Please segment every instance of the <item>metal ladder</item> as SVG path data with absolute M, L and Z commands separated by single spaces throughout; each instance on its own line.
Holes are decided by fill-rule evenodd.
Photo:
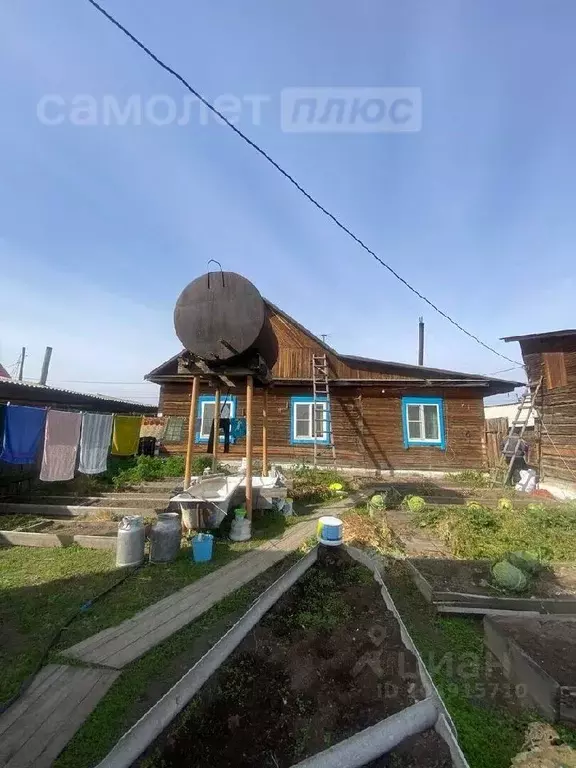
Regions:
M 520 442 L 522 439 L 529 420 L 534 410 L 537 397 L 542 387 L 543 379 L 542 376 L 537 384 L 533 393 L 530 384 L 519 402 L 515 418 L 510 424 L 508 434 L 502 452 L 499 463 L 495 468 L 491 485 L 494 487 L 499 484 L 499 476 L 505 476 L 501 486 L 506 486 L 513 471 L 514 464 L 517 457 L 520 446 Z M 515 438 L 514 453 L 507 466 L 505 454 L 511 438 Z M 524 418 L 520 420 L 522 414 L 528 398 L 530 398 L 530 403 Z M 514 431 L 520 427 L 520 431 L 517 435 Z
M 331 409 L 331 401 L 329 388 L 328 367 L 328 363 L 326 354 L 313 354 L 312 359 L 313 406 L 312 421 L 312 429 L 314 449 L 314 467 L 317 467 L 318 451 L 318 437 L 316 427 L 316 408 L 319 397 L 326 398 L 319 402 L 326 403 L 326 407 L 323 411 L 323 428 L 322 433 L 328 435 L 328 443 L 323 445 L 331 448 L 333 464 L 336 465 L 336 458 L 335 447 L 333 439 Z

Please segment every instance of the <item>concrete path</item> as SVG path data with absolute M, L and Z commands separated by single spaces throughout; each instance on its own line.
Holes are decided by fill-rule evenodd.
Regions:
M 152 605 L 119 625 L 102 631 L 66 650 L 64 654 L 85 662 L 120 669 L 141 656 L 205 612 L 216 603 L 263 572 L 300 546 L 302 542 L 315 533 L 316 519 L 290 527 L 281 537 L 267 541 L 263 545 L 201 579 Z M 324 510 L 321 514 L 327 514 L 329 510 Z
M 108 690 L 120 673 L 112 670 L 85 668 L 51 664 L 43 668 L 23 695 L 0 718 L 0 767 L 8 768 L 48 768 L 56 758 Z

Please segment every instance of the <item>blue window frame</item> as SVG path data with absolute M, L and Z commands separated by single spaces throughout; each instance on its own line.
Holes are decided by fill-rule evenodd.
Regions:
M 326 397 L 316 397 L 316 412 L 314 416 L 314 399 L 309 396 L 292 396 L 290 406 L 290 444 L 294 445 L 305 444 L 328 444 L 330 436 L 330 414 Z
M 426 397 L 402 397 L 402 417 L 404 444 L 405 448 L 420 446 L 433 446 L 444 450 L 446 446 L 444 410 L 444 402 L 442 398 Z
M 215 396 L 211 395 L 201 395 L 198 400 L 197 411 L 195 441 L 197 443 L 208 443 L 214 417 L 215 409 Z M 237 410 L 237 397 L 232 395 L 221 396 L 220 404 L 221 418 L 235 418 Z M 220 435 L 219 440 L 220 444 L 224 442 L 224 436 Z M 236 441 L 230 434 L 230 443 L 232 444 Z

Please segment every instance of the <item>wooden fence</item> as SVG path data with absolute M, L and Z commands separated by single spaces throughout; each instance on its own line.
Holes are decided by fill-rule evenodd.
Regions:
M 508 435 L 508 418 L 502 418 L 488 419 L 485 421 L 486 443 L 486 447 L 488 468 L 491 469 L 499 465 L 501 453 L 500 445 L 502 440 Z

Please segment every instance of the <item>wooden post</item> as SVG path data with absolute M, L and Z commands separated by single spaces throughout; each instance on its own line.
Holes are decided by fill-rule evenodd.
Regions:
M 247 375 L 246 398 L 246 508 L 248 520 L 252 518 L 253 493 L 252 484 L 253 438 L 252 422 L 253 410 L 253 375 Z
M 263 476 L 268 476 L 268 440 L 267 431 L 268 393 L 267 387 L 265 387 L 263 391 L 262 431 L 262 472 Z
M 193 379 L 191 394 L 188 428 L 187 446 L 184 479 L 184 490 L 186 490 L 190 484 L 191 468 L 192 455 L 195 435 L 195 423 L 196 407 L 198 396 L 199 382 L 199 378 L 196 374 Z
M 215 472 L 217 465 L 217 459 L 219 444 L 220 420 L 220 386 L 217 386 L 215 392 L 214 420 L 213 425 L 213 435 L 214 433 L 213 446 L 212 471 Z

